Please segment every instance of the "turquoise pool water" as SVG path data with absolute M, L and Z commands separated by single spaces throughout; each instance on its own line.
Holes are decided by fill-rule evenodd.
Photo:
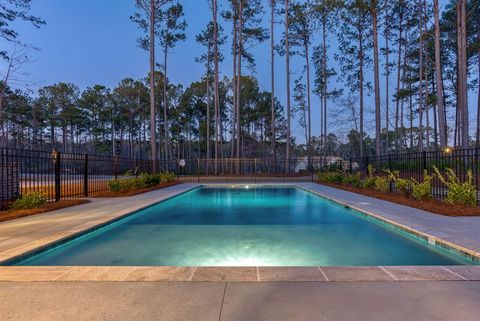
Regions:
M 242 187 L 238 188 L 199 188 L 155 205 L 112 224 L 20 261 L 15 265 L 122 266 L 154 266 L 159 265 L 182 266 L 270 266 L 415 265 L 448 265 L 468 263 L 464 259 L 378 223 L 369 220 L 352 210 L 297 188 Z

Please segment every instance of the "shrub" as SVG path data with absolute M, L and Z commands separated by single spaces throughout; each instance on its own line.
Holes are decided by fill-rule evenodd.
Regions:
M 333 183 L 342 183 L 343 181 L 343 173 L 339 172 L 319 172 L 317 176 L 318 180 L 322 182 Z
M 139 189 L 154 187 L 158 185 L 163 182 L 172 182 L 176 181 L 176 175 L 173 173 L 166 172 L 164 173 L 153 174 L 143 173 L 136 177 L 129 178 L 123 179 L 113 179 L 107 182 L 108 187 L 110 191 L 115 192 L 121 192 Z
M 110 191 L 115 192 L 120 192 L 122 188 L 121 180 L 116 179 L 112 179 L 107 182 L 108 188 Z
M 468 170 L 467 175 L 467 181 L 463 183 L 459 180 L 452 169 L 448 168 L 447 167 L 445 176 L 442 175 L 438 169 L 434 166 L 434 170 L 436 174 L 442 183 L 448 188 L 448 192 L 447 197 L 444 201 L 448 204 L 451 204 L 467 206 L 476 206 L 477 196 L 476 189 L 473 183 L 473 174 L 471 170 Z
M 144 173 L 140 174 L 140 179 L 142 180 L 146 187 L 152 187 L 160 184 L 161 180 L 161 174 L 153 174 Z
M 113 179 L 107 182 L 108 187 L 110 191 L 115 192 L 120 192 L 133 190 L 138 189 L 146 188 L 145 180 L 141 177 L 137 177 L 139 178 L 121 179 Z
M 380 177 L 380 176 L 375 178 L 374 185 L 375 190 L 379 191 L 383 193 L 386 193 L 390 191 L 390 179 L 389 181 L 388 177 Z
M 350 185 L 354 187 L 359 188 L 361 187 L 361 182 L 360 173 L 355 173 L 357 174 L 348 174 L 344 176 L 343 175 L 342 183 L 345 185 Z
M 412 178 L 412 196 L 417 199 L 420 200 L 428 200 L 432 198 L 432 192 L 431 194 L 433 176 L 428 174 L 427 170 L 424 170 L 423 178 L 423 182 L 419 182 Z
M 47 203 L 47 199 L 45 195 L 43 193 L 37 192 L 32 192 L 21 195 L 11 206 L 11 209 L 18 209 L 16 210 L 25 209 L 30 209 L 39 208 L 43 206 Z
M 412 187 L 412 184 L 410 180 L 400 178 L 400 173 L 399 171 L 395 171 L 385 170 L 385 171 L 388 175 L 389 179 L 395 183 L 395 186 L 398 191 L 405 195 L 409 195 Z
M 175 182 L 177 179 L 176 174 L 172 172 L 173 173 L 167 172 L 159 174 L 160 180 L 162 182 Z
M 363 183 L 363 187 L 366 188 L 374 188 L 375 186 L 375 182 L 376 178 L 372 175 L 375 173 L 375 170 L 371 164 L 367 166 L 367 175 L 364 180 Z

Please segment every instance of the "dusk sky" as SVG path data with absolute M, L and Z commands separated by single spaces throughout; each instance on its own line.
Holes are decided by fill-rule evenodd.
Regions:
M 16 25 L 21 41 L 40 48 L 40 52 L 32 52 L 33 63 L 24 68 L 36 82 L 28 88 L 35 89 L 58 82 L 72 82 L 82 89 L 97 84 L 113 87 L 126 77 L 131 77 L 137 79 L 145 77 L 148 72 L 148 53 L 138 48 L 136 40 L 141 34 L 137 27 L 129 18 L 136 10 L 133 0 L 88 0 L 76 1 L 54 0 L 33 0 L 31 13 L 46 20 L 47 25 L 38 30 L 23 22 Z M 169 77 L 172 82 L 188 86 L 191 82 L 199 80 L 204 72 L 202 65 L 195 63 L 194 58 L 205 50 L 195 40 L 195 36 L 210 22 L 211 14 L 206 0 L 180 1 L 184 5 L 185 17 L 188 23 L 187 34 L 187 41 L 179 43 L 169 56 Z M 259 79 L 262 89 L 270 91 L 270 67 L 269 40 L 253 49 L 257 65 L 255 76 Z M 285 105 L 285 72 L 284 57 L 277 57 L 276 65 L 277 75 L 276 96 Z M 226 59 L 221 66 L 221 76 L 231 77 L 232 65 L 230 54 L 230 42 L 222 48 Z M 319 135 L 318 99 L 314 97 L 312 103 L 312 135 Z M 292 70 L 292 89 L 294 80 L 298 78 L 303 69 L 303 59 L 293 57 Z M 302 142 L 303 132 L 294 119 L 294 134 Z M 366 100 L 368 110 L 367 119 L 372 120 L 372 96 Z M 366 121 L 367 131 L 371 132 L 375 123 L 371 121 Z M 269 14 L 265 14 L 263 23 L 267 28 L 269 23 Z M 282 25 L 277 25 L 277 40 L 281 37 Z M 225 21 L 220 20 L 228 34 L 231 28 Z M 333 48 L 329 54 L 331 62 L 334 66 Z M 471 107 L 477 102 L 472 92 Z M 161 53 L 157 48 L 157 62 Z M 318 41 L 314 40 L 313 46 L 319 45 Z M 2 46 L 12 47 L 1 41 Z M 252 73 L 246 68 L 243 73 Z M 330 84 L 342 88 L 341 84 Z

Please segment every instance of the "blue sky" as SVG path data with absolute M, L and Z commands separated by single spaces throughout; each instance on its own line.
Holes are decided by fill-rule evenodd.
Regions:
M 135 12 L 134 0 L 87 0 L 77 1 L 55 0 L 32 0 L 32 13 L 45 19 L 47 24 L 38 30 L 25 23 L 19 23 L 15 26 L 19 33 L 22 41 L 40 48 L 41 50 L 32 54 L 33 63 L 24 68 L 35 81 L 32 89 L 62 81 L 76 83 L 81 89 L 98 84 L 114 87 L 124 77 L 143 78 L 148 72 L 148 53 L 136 47 L 136 39 L 142 34 L 130 20 L 130 16 Z M 169 57 L 169 78 L 174 82 L 186 85 L 199 79 L 204 72 L 203 67 L 193 61 L 204 49 L 195 42 L 195 35 L 207 25 L 211 16 L 206 0 L 182 1 L 188 26 L 187 31 L 187 41 L 178 44 Z M 257 60 L 256 74 L 263 89 L 270 90 L 270 71 L 269 40 L 253 49 Z M 283 58 L 277 56 L 277 96 L 284 104 L 285 98 L 284 92 L 285 84 L 284 78 L 285 68 Z M 222 75 L 231 77 L 232 61 L 227 51 L 230 47 L 228 43 L 224 48 L 226 58 L 221 67 Z M 292 69 L 292 88 L 294 80 L 303 69 L 303 64 L 294 62 Z M 313 132 L 316 136 L 318 112 L 314 111 L 312 115 L 314 124 Z M 294 131 L 300 140 L 304 131 L 298 128 Z M 265 15 L 264 24 L 268 26 L 269 16 Z M 282 32 L 278 25 L 277 40 Z M 222 22 L 227 33 L 230 27 Z M 161 51 L 157 50 L 157 61 Z M 249 69 L 244 71 L 250 73 Z
M 148 71 L 148 53 L 136 47 L 136 39 L 142 34 L 130 20 L 130 16 L 135 12 L 134 0 L 32 0 L 32 14 L 45 18 L 47 25 L 38 30 L 25 23 L 18 23 L 15 27 L 19 32 L 21 41 L 39 47 L 41 51 L 32 53 L 33 62 L 24 68 L 35 81 L 30 87 L 35 90 L 43 86 L 62 81 L 76 83 L 81 89 L 98 84 L 113 87 L 126 77 L 139 78 L 145 77 Z M 195 42 L 195 36 L 205 27 L 212 17 L 206 0 L 183 0 L 183 4 L 188 25 L 187 32 L 187 41 L 178 44 L 169 57 L 169 78 L 175 83 L 186 85 L 199 79 L 204 72 L 202 65 L 193 61 L 204 49 Z M 257 64 L 255 74 L 264 90 L 270 90 L 270 67 L 269 40 L 253 49 Z M 284 58 L 276 56 L 277 83 L 276 93 L 281 102 L 285 105 L 285 71 Z M 312 99 L 312 134 L 319 135 L 319 103 L 316 97 Z M 229 52 L 230 43 L 224 47 L 225 59 L 221 67 L 222 76 L 231 76 L 232 64 Z M 298 78 L 303 69 L 303 59 L 293 57 L 292 70 L 292 89 L 294 79 Z M 303 132 L 294 119 L 294 133 L 302 142 Z M 371 132 L 373 128 L 372 113 L 367 114 L 367 130 Z M 476 101 L 472 92 L 470 105 L 473 112 Z M 372 109 L 372 97 L 367 97 L 367 109 Z M 281 37 L 282 26 L 277 25 L 277 40 Z M 268 29 L 269 15 L 265 14 L 263 23 Z M 393 93 L 395 83 L 393 74 L 391 81 Z M 229 33 L 230 27 L 222 21 L 224 27 Z M 382 95 L 385 92 L 382 78 Z M 11 46 L 0 41 L 1 46 Z M 161 51 L 157 49 L 157 61 Z M 329 52 L 333 63 L 333 52 Z M 314 46 L 320 43 L 315 39 Z M 219 1 L 225 5 L 228 1 Z M 382 105 L 386 101 L 382 96 Z M 245 69 L 244 73 L 251 72 Z M 370 73 L 367 78 L 372 78 Z

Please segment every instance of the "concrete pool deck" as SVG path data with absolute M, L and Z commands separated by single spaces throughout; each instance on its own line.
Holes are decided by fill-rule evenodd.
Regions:
M 402 283 L 382 282 L 339 282 L 335 283 L 319 282 L 282 282 L 260 283 L 212 282 L 120 282 L 0 282 L 0 319 L 12 321 L 64 321 L 68 320 L 83 321 L 105 320 L 110 321 L 150 320 L 163 321 L 312 321 L 316 320 L 339 321 L 477 321 L 480 314 L 480 282 L 406 282 Z
M 341 321 L 428 320 L 477 320 L 480 313 L 480 266 L 340 267 L 86 267 L 50 267 L 0 266 L 0 320 L 159 320 L 226 321 L 337 320 Z M 94 199 L 89 203 L 70 208 L 0 223 L 0 262 L 49 245 L 120 218 L 142 208 L 200 186 L 199 184 L 183 184 L 127 198 Z M 475 254 L 480 250 L 480 217 L 449 218 L 313 183 L 292 184 L 349 206 L 431 236 L 467 248 Z

